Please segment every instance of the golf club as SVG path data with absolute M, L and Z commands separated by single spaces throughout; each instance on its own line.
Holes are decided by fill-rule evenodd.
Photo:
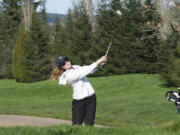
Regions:
M 107 56 L 112 43 L 111 41 L 106 52 L 105 56 Z
M 112 42 L 113 41 L 111 41 L 107 49 L 105 56 L 107 56 L 111 46 Z M 104 62 L 100 64 L 100 68 L 101 67 L 106 63 Z

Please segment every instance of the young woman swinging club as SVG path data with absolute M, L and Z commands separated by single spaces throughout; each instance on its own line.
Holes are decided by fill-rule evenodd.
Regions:
M 103 56 L 95 62 L 90 65 L 86 66 L 71 65 L 71 63 L 69 59 L 67 57 L 63 56 L 59 56 L 56 61 L 57 68 L 54 71 L 52 77 L 51 75 L 51 80 L 54 80 L 59 79 L 59 85 L 65 85 L 68 83 L 72 86 L 73 90 L 73 94 L 72 111 L 72 124 L 75 125 L 81 125 L 83 122 L 84 120 L 85 125 L 94 125 L 94 122 L 96 110 L 96 97 L 95 92 L 93 88 L 88 80 L 86 76 L 95 72 L 98 66 L 105 62 L 106 60 L 107 62 L 107 56 Z

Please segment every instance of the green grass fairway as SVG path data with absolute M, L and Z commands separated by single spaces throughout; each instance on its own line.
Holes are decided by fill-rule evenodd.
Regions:
M 92 134 L 100 134 L 104 134 L 110 130 L 114 134 L 121 132 L 127 135 L 139 134 L 158 135 L 173 135 L 180 133 L 180 114 L 176 110 L 175 106 L 172 102 L 168 102 L 168 101 L 165 97 L 165 92 L 168 90 L 178 90 L 175 88 L 167 88 L 164 86 L 164 82 L 158 75 L 136 74 L 131 74 L 127 75 L 113 76 L 106 77 L 88 78 L 95 89 L 97 97 L 97 104 L 96 123 L 115 127 L 116 128 L 105 129 L 101 130 L 95 127 Z M 53 82 L 49 81 L 45 81 L 33 83 L 18 83 L 13 80 L 0 80 L 0 114 L 17 114 L 39 116 L 51 117 L 64 119 L 71 120 L 71 114 L 72 90 L 70 86 L 59 86 L 57 81 Z M 0 135 L 4 133 L 3 132 L 7 134 L 14 130 L 18 131 L 29 130 L 34 130 L 34 132 L 45 131 L 44 135 L 48 134 L 51 130 L 60 132 L 66 129 L 70 132 L 71 130 L 75 130 L 79 135 L 91 131 L 88 127 L 84 128 L 80 127 L 62 126 L 64 127 L 50 127 L 45 130 L 42 128 L 0 128 Z M 61 135 L 61 133 L 55 133 L 51 135 Z M 79 130 L 82 128 L 84 131 Z M 17 135 L 21 135 L 20 133 Z

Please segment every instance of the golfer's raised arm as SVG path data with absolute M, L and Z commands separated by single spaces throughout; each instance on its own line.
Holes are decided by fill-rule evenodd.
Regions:
M 67 80 L 71 82 L 74 81 L 79 80 L 83 78 L 89 74 L 92 73 L 93 70 L 98 67 L 101 63 L 106 61 L 107 60 L 107 56 L 103 56 L 95 62 L 88 66 L 84 66 L 76 70 L 69 72 L 67 76 Z
M 107 56 L 105 56 L 107 55 L 103 56 L 99 59 L 96 61 L 97 66 L 98 66 L 102 63 L 107 61 Z

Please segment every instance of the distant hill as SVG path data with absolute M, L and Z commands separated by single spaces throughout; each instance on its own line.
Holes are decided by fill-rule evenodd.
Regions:
M 63 22 L 65 18 L 66 15 L 62 14 L 48 13 L 47 14 L 47 22 L 49 23 L 53 23 L 54 22 L 57 15 L 58 15 L 59 19 Z M 96 20 L 96 16 L 94 16 L 94 20 Z
M 47 22 L 49 23 L 53 23 L 54 22 L 57 15 L 58 15 L 59 19 L 62 21 L 64 21 L 65 15 L 63 14 L 57 14 L 51 13 L 47 13 Z

